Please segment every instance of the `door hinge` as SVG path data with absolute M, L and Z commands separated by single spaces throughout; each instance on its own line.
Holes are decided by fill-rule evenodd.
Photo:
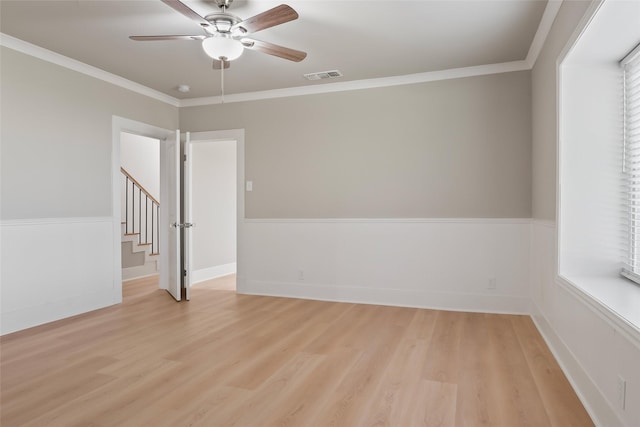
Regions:
M 187 159 L 187 155 L 185 155 L 187 154 L 183 155 L 183 161 L 185 161 L 186 163 Z
M 185 276 L 186 278 L 187 274 L 187 270 L 185 270 L 187 269 L 183 270 L 183 276 Z

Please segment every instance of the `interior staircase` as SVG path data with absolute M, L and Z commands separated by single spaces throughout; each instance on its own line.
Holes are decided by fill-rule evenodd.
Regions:
M 122 256 L 122 280 L 128 280 L 143 277 L 159 273 L 159 253 L 151 253 L 151 243 L 138 243 L 139 233 L 125 233 L 125 225 L 123 221 L 122 226 L 122 246 L 121 250 Z
M 158 226 L 159 202 L 134 178 L 125 169 L 121 167 L 123 191 L 121 233 L 122 279 L 127 280 L 143 277 L 159 273 L 159 233 Z

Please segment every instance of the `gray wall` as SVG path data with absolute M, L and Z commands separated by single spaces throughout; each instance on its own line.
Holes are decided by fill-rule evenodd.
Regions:
M 168 129 L 175 129 L 178 125 L 178 108 L 88 76 L 3 47 L 1 51 L 1 152 L 1 219 L 13 219 L 112 216 L 111 176 L 112 116 L 115 115 Z
M 194 131 L 245 128 L 245 178 L 253 181 L 253 192 L 245 194 L 246 218 L 399 218 L 428 217 L 509 218 L 531 217 L 531 87 L 530 72 L 524 71 L 403 86 L 179 109 L 181 130 Z

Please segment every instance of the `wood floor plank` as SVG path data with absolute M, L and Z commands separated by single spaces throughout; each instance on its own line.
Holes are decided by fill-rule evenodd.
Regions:
M 96 387 L 77 397 L 65 396 L 64 402 L 55 408 L 24 424 L 25 427 L 38 426 L 56 427 L 104 425 L 117 425 L 108 423 L 106 417 L 102 415 L 112 412 L 126 411 L 128 398 L 135 400 L 135 393 L 145 391 L 145 385 L 150 379 L 179 374 L 181 367 L 175 362 L 158 359 L 146 360 L 142 368 L 125 371 L 112 381 L 101 386 Z
M 357 361 L 356 356 L 358 352 L 352 349 L 343 348 L 332 351 L 325 356 L 320 364 L 306 376 L 305 381 L 301 382 L 282 395 L 281 404 L 274 406 L 264 420 L 264 426 L 278 426 L 282 427 L 289 426 L 301 426 L 313 419 L 313 415 L 320 403 L 328 399 Z
M 87 359 L 79 363 L 61 367 L 32 381 L 24 383 L 9 391 L 5 389 L 2 390 L 2 397 L 3 417 L 10 420 L 15 425 L 21 425 L 50 411 L 65 403 L 113 381 L 115 377 L 97 373 L 98 369 L 113 363 L 114 359 L 106 357 L 97 357 Z
M 574 427 L 583 426 L 588 427 L 594 425 L 588 414 L 580 402 L 566 377 L 562 371 L 530 318 L 519 316 L 515 316 L 510 319 L 519 342 L 531 372 L 547 414 L 550 420 L 551 425 L 558 427 Z
M 434 381 L 448 383 L 456 383 L 459 375 L 459 363 L 460 345 L 464 315 L 456 312 L 441 311 L 436 313 L 430 343 L 431 343 L 422 372 L 423 378 Z
M 283 394 L 287 394 L 288 390 L 297 386 L 321 363 L 323 356 L 315 354 L 300 352 L 289 360 L 262 382 L 248 398 L 242 401 L 236 401 L 217 412 L 209 422 L 201 425 L 240 426 L 259 426 L 271 410 L 271 406 L 277 406 Z
M 480 313 L 462 313 L 459 362 L 458 368 L 460 373 L 456 382 L 457 386 L 456 409 L 456 426 L 492 426 L 497 425 L 498 415 L 502 402 L 498 400 L 499 392 L 491 387 L 495 385 L 492 358 L 493 352 L 490 346 L 489 337 L 485 316 Z
M 416 426 L 451 427 L 455 426 L 457 399 L 457 384 L 452 384 L 426 380 L 421 380 L 417 393 L 418 398 L 410 402 L 409 408 L 403 415 L 396 419 L 406 420 L 407 425 Z
M 124 283 L 122 304 L 0 337 L 0 423 L 3 427 L 136 426 L 375 426 L 588 426 L 593 424 L 528 316 L 494 315 L 241 295 L 231 292 L 229 276 L 221 283 L 210 282 L 192 288 L 192 301 L 176 303 L 166 291 L 157 289 L 157 276 Z
M 366 411 L 367 417 L 362 420 L 362 426 L 391 426 L 394 419 L 400 419 L 400 415 L 415 418 L 406 408 L 406 404 L 414 400 L 422 400 L 419 392 L 421 381 L 420 375 L 415 375 L 416 368 L 419 368 L 425 359 L 428 347 L 428 341 L 405 338 L 399 345 L 382 377 L 378 384 L 373 397 L 369 402 L 369 406 Z
M 511 322 L 511 318 L 498 315 L 485 315 L 492 351 L 492 368 L 495 396 L 502 403 L 496 413 L 497 424 L 539 427 L 549 426 L 550 422 L 545 410 L 543 403 Z
M 374 396 L 377 384 L 380 380 L 401 339 L 401 328 L 394 325 L 377 332 L 371 339 L 370 346 L 361 350 L 357 361 L 348 372 L 335 390 L 313 416 L 314 421 L 312 424 L 318 426 L 351 426 L 358 425 L 366 415 L 366 410 L 369 406 L 370 399 Z

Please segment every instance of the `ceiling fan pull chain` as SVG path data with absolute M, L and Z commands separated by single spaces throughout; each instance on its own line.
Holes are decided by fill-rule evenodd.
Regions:
M 224 67 L 225 63 L 224 59 L 220 58 L 221 64 L 221 104 L 224 104 Z

